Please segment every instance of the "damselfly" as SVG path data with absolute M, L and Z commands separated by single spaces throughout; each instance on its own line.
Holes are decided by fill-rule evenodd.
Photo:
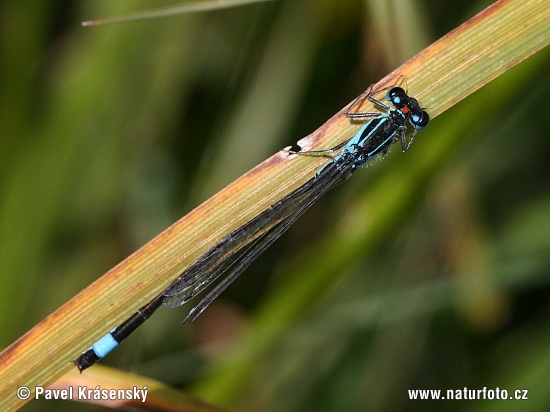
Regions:
M 317 172 L 315 176 L 246 223 L 224 237 L 172 282 L 170 286 L 149 303 L 141 308 L 128 319 L 103 337 L 73 361 L 80 371 L 91 366 L 108 354 L 144 322 L 162 305 L 172 308 L 182 305 L 216 282 L 215 286 L 190 310 L 184 321 L 193 321 L 264 251 L 290 227 L 319 197 L 345 179 L 377 154 L 386 153 L 392 143 L 399 140 L 403 151 L 408 150 L 417 132 L 428 124 L 429 116 L 419 105 L 417 100 L 408 96 L 401 87 L 395 86 L 372 92 L 372 86 L 354 101 L 345 112 L 346 117 L 353 119 L 369 119 L 352 138 L 328 150 L 292 153 L 314 156 L 330 156 L 332 160 Z M 352 111 L 364 100 L 368 100 L 381 110 L 380 112 L 356 112 Z M 394 109 L 373 97 L 387 89 L 386 98 Z M 407 142 L 407 132 L 409 128 L 413 129 L 411 138 Z

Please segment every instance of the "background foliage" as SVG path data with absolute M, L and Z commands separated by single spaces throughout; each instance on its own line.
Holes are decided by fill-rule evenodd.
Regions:
M 421 407 L 469 410 L 496 410 L 504 401 L 433 403 L 408 402 L 407 389 L 490 388 L 529 389 L 530 402 L 506 401 L 507 410 L 546 410 L 548 363 L 550 213 L 550 151 L 548 50 L 544 50 L 436 119 L 419 136 L 407 156 L 396 150 L 326 196 L 236 282 L 194 325 L 178 326 L 186 311 L 162 310 L 105 362 L 199 393 L 204 399 L 240 410 L 300 411 L 379 410 L 416 410 Z M 488 1 L 448 2 L 438 0 L 384 2 L 351 0 L 282 1 L 158 20 L 84 29 L 78 22 L 152 7 L 150 1 L 51 2 L 5 1 L 0 7 L 0 295 L 0 343 L 5 347 L 52 311 L 175 220 L 272 153 L 308 134 L 373 82 L 490 3 Z M 263 354 L 237 392 L 225 398 L 204 393 L 210 377 L 231 350 L 228 337 L 237 336 L 285 276 L 315 277 L 319 251 L 335 227 L 352 231 L 359 219 L 368 219 L 368 207 L 384 200 L 370 190 L 409 155 L 429 158 L 429 142 L 459 130 L 468 130 L 458 144 L 450 147 L 446 162 L 426 180 L 414 181 L 404 171 L 401 176 L 417 194 L 394 221 L 384 223 L 383 241 L 365 248 L 364 259 L 349 262 L 345 277 L 287 329 L 288 333 Z M 23 410 L 81 410 L 82 404 L 43 401 L 27 404 Z M 338 259 L 339 238 L 329 238 L 335 248 L 324 259 Z M 521 76 L 527 65 L 537 76 Z M 503 107 L 495 116 L 491 107 Z

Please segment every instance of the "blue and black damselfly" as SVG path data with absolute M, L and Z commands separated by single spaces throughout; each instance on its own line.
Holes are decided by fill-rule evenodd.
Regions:
M 428 124 L 429 116 L 419 105 L 417 100 L 408 96 L 401 87 L 395 86 L 372 92 L 372 86 L 356 99 L 345 112 L 346 117 L 353 119 L 369 119 L 352 138 L 328 150 L 292 153 L 303 155 L 332 157 L 331 161 L 317 172 L 315 176 L 246 223 L 224 237 L 172 282 L 168 288 L 124 322 L 99 340 L 73 362 L 81 372 L 96 363 L 117 346 L 144 322 L 161 306 L 172 308 L 182 305 L 216 282 L 215 286 L 189 311 L 184 321 L 193 321 L 264 251 L 276 240 L 323 194 L 347 178 L 377 154 L 386 153 L 392 143 L 399 140 L 403 151 L 408 150 L 417 132 Z M 374 104 L 381 112 L 352 112 L 365 99 Z M 387 89 L 386 98 L 394 109 L 373 97 Z M 407 141 L 407 130 L 413 129 L 411 138 Z

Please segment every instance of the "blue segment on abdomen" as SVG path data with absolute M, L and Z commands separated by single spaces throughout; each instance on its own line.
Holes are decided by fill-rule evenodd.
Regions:
M 99 358 L 103 358 L 116 347 L 120 344 L 113 338 L 112 333 L 108 333 L 96 342 L 91 348 Z

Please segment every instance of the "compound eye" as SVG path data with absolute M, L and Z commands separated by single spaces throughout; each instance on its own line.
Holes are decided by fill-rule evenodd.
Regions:
M 400 87 L 395 87 L 391 88 L 387 93 L 386 97 L 388 101 L 392 103 L 395 107 L 399 108 L 403 107 L 407 104 L 409 99 L 405 91 Z
M 423 129 L 428 123 L 429 121 L 429 116 L 427 112 L 422 110 L 420 111 L 416 111 L 415 113 L 411 113 L 410 118 L 410 122 L 413 127 L 417 130 Z

